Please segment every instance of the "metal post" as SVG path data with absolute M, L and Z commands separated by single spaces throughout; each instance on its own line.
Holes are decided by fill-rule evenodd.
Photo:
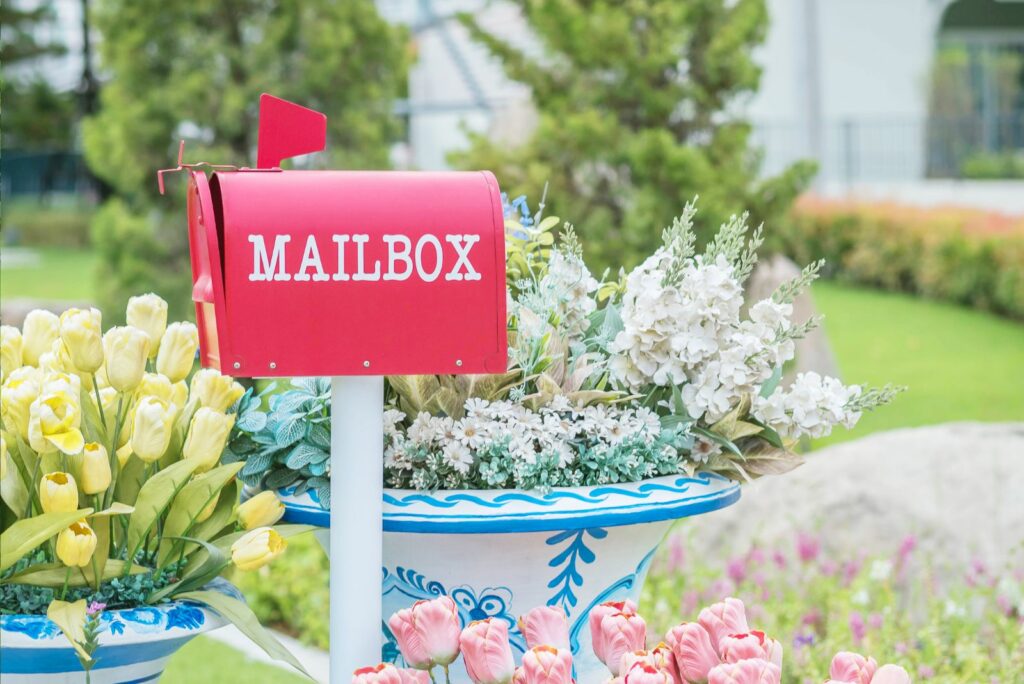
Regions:
M 330 550 L 330 684 L 349 684 L 354 670 L 363 666 L 377 665 L 381 656 L 381 607 L 383 451 L 383 406 L 384 382 L 381 376 L 332 377 L 331 478 Z

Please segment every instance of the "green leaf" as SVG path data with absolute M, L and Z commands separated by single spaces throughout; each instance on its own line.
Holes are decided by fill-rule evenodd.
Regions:
M 163 534 L 166 538 L 161 540 L 157 564 L 163 565 L 175 544 L 166 540 L 169 537 L 179 537 L 187 533 L 195 518 L 213 501 L 218 497 L 221 490 L 234 479 L 244 463 L 236 463 L 220 466 L 195 477 L 181 488 L 180 492 L 175 496 L 164 521 Z
M 207 552 L 200 557 L 189 562 L 181 573 L 179 581 L 154 592 L 147 597 L 146 602 L 152 604 L 180 593 L 201 588 L 218 576 L 230 562 L 223 551 L 206 541 L 190 537 L 165 537 L 165 540 L 196 544 L 202 547 Z
M 135 503 L 145 479 L 146 464 L 133 454 L 128 459 L 118 475 L 115 487 L 114 498 L 118 501 L 124 502 L 130 505 Z
M 287 663 L 312 680 L 313 679 L 291 652 L 286 648 L 267 630 L 259 622 L 258 618 L 244 602 L 214 591 L 193 591 L 175 595 L 179 600 L 190 600 L 206 605 L 234 624 L 238 629 L 266 652 L 272 658 Z
M 742 459 L 744 456 L 740 449 L 730 440 L 722 435 L 699 426 L 693 426 L 692 431 L 721 446 L 730 452 Z
M 59 563 L 30 566 L 27 570 L 2 580 L 0 584 L 19 584 L 43 587 L 55 588 L 63 586 L 67 572 L 67 567 Z M 109 559 L 105 564 L 101 577 L 101 582 L 122 576 L 126 573 L 126 562 L 121 560 Z M 85 574 L 76 571 L 72 572 L 68 581 L 68 586 L 77 587 L 93 583 L 93 578 L 89 576 L 90 568 L 85 567 Z M 128 574 L 145 574 L 151 572 L 150 568 L 141 565 L 133 564 Z
M 188 459 L 171 464 L 146 481 L 140 489 L 135 505 L 135 510 L 129 522 L 127 538 L 128 557 L 133 558 L 147 535 L 178 493 L 187 482 L 200 463 L 197 459 Z
M 767 398 L 773 393 L 780 383 L 782 376 L 782 367 L 777 365 L 772 374 L 762 385 L 759 393 L 762 398 Z
M 10 568 L 31 551 L 73 523 L 88 516 L 93 509 L 88 508 L 75 511 L 46 513 L 17 521 L 0 535 L 0 572 Z

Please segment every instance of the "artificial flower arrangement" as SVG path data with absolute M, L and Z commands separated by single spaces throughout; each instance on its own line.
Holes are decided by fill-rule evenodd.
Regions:
M 661 641 L 651 646 L 645 622 L 632 601 L 602 603 L 591 610 L 588 620 L 594 654 L 609 670 L 609 684 L 780 684 L 784 650 L 779 642 L 748 626 L 744 604 L 739 599 L 729 598 L 701 610 L 695 622 L 684 622 L 671 628 Z M 462 629 L 454 602 L 449 596 L 420 602 L 391 616 L 388 623 L 396 638 L 406 669 L 386 662 L 354 671 L 352 684 L 428 684 L 436 681 L 435 668 L 441 668 L 450 683 L 449 668 L 461 654 L 468 677 L 476 684 L 574 684 L 568 620 L 560 607 L 536 607 L 518 621 L 527 646 L 517 668 L 508 636 L 509 624 L 495 617 L 473 622 Z M 840 652 L 832 660 L 827 684 L 910 684 L 911 680 L 905 669 L 893 663 L 879 667 L 875 659 L 851 652 Z
M 301 526 L 275 526 L 285 510 L 274 494 L 267 492 L 240 505 L 237 474 L 242 464 L 219 465 L 221 454 L 236 419 L 235 406 L 244 395 L 240 384 L 214 370 L 192 371 L 198 343 L 197 327 L 187 322 L 167 324 L 167 304 L 153 294 L 130 299 L 126 326 L 102 330 L 99 309 L 69 309 L 58 316 L 42 309 L 29 312 L 22 329 L 2 326 L 2 407 L 0 417 L 0 611 L 5 615 L 46 614 L 67 635 L 87 672 L 96 664 L 99 633 L 111 626 L 101 618 L 104 610 L 150 606 L 177 599 L 204 604 L 234 623 L 272 655 L 302 667 L 264 630 L 242 600 L 203 588 L 231 566 L 242 571 L 258 569 L 284 552 L 288 536 L 307 530 Z
M 869 389 L 810 372 L 799 374 L 790 387 L 779 387 L 783 368 L 795 355 L 795 342 L 818 324 L 817 319 L 793 323 L 793 300 L 814 281 L 822 264 L 814 263 L 764 301 L 744 302 L 744 283 L 753 270 L 762 241 L 760 228 L 749 235 L 745 215 L 728 221 L 702 252 L 697 253 L 693 229 L 694 203 L 663 232 L 663 245 L 633 271 L 597 280 L 585 266 L 582 247 L 569 223 L 554 235 L 559 219 L 515 211 L 506 201 L 509 362 L 507 373 L 493 376 L 389 376 L 385 420 L 385 482 L 388 487 L 424 489 L 542 489 L 632 482 L 667 474 L 713 472 L 741 481 L 788 471 L 802 462 L 792 448 L 799 439 L 827 436 L 836 424 L 852 428 L 863 412 L 891 401 L 898 388 Z M 267 418 L 250 421 L 259 428 L 228 449 L 228 458 L 247 460 L 241 475 L 249 485 L 267 489 L 316 490 L 324 508 L 329 504 L 329 385 L 301 379 L 295 389 L 271 398 Z

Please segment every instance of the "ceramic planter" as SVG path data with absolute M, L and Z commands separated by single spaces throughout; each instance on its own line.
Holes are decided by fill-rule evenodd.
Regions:
M 195 636 L 219 628 L 227 623 L 223 618 L 205 606 L 183 601 L 173 601 L 164 604 L 104 612 L 101 618 L 103 628 L 96 657 L 98 662 L 91 673 L 91 684 L 140 684 L 158 681 L 170 657 Z M 44 615 L 1 615 L 0 620 L 0 680 L 5 684 L 82 684 L 86 678 L 73 649 L 58 627 Z M 224 579 L 217 579 L 205 588 L 241 599 L 241 593 Z
M 442 491 L 384 490 L 384 529 L 383 612 L 386 616 L 419 600 L 448 594 L 456 601 L 464 622 L 491 617 L 508 622 L 514 650 L 520 653 L 527 647 L 515 624 L 518 617 L 537 605 L 559 605 L 569 614 L 571 642 L 579 683 L 604 682 L 608 672 L 592 653 L 586 617 L 592 607 L 608 600 L 638 599 L 651 559 L 674 519 L 709 512 L 735 503 L 740 497 L 739 485 L 716 475 L 693 477 L 667 476 L 634 483 L 575 488 L 557 488 L 545 494 L 520 490 Z M 287 521 L 328 527 L 330 517 L 310 494 L 297 497 L 282 491 Z M 400 659 L 392 636 L 384 627 L 383 659 Z M 456 666 L 452 675 L 465 678 L 463 667 Z M 326 529 L 318 537 L 327 544 Z

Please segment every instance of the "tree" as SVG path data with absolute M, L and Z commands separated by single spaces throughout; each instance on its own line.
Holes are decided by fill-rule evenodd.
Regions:
M 171 318 L 190 316 L 190 272 L 185 224 L 184 183 L 171 179 L 167 198 L 158 195 L 155 170 L 173 165 L 179 137 L 188 138 L 187 159 L 250 166 L 254 164 L 259 94 L 266 91 L 328 114 L 328 152 L 323 164 L 345 168 L 379 168 L 388 166 L 390 145 L 401 136 L 401 124 L 392 114 L 393 100 L 404 92 L 408 58 L 404 31 L 383 21 L 371 0 L 222 0 L 206 3 L 183 0 L 98 0 L 92 17 L 102 36 L 100 55 L 102 69 L 110 78 L 100 93 L 100 110 L 83 125 L 86 160 L 90 167 L 110 184 L 116 194 L 97 213 L 93 223 L 94 242 L 101 254 L 100 296 L 106 310 L 116 317 L 128 296 L 151 289 L 171 303 Z
M 501 61 L 508 76 L 529 86 L 540 118 L 530 141 L 511 149 L 480 134 L 472 135 L 469 149 L 451 158 L 459 166 L 492 169 L 509 195 L 525 193 L 534 197 L 548 183 L 547 210 L 575 223 L 579 232 L 588 239 L 588 255 L 598 265 L 632 265 L 656 248 L 662 230 L 693 196 L 700 195 L 700 235 L 707 236 L 732 214 L 748 209 L 754 222 L 775 222 L 813 175 L 813 164 L 799 163 L 775 178 L 759 179 L 760 154 L 750 148 L 750 127 L 735 111 L 742 97 L 756 90 L 761 74 L 750 53 L 764 39 L 768 17 L 762 0 L 515 0 L 543 48 L 537 58 L 482 28 L 471 15 L 460 16 L 472 35 Z

